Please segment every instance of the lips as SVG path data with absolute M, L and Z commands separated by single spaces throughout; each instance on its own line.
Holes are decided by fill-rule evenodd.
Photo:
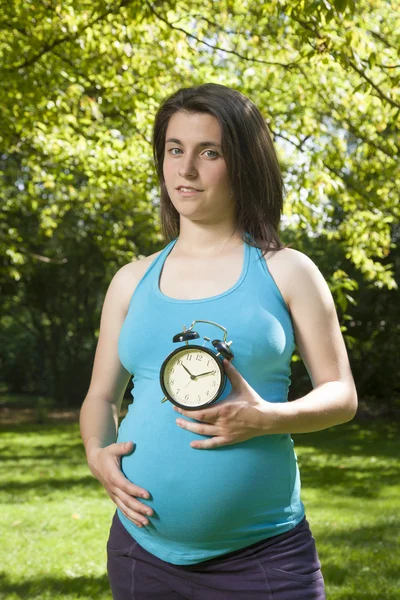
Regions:
M 177 190 L 186 191 L 203 191 L 198 189 L 197 189 L 190 186 L 180 186 L 176 188 Z

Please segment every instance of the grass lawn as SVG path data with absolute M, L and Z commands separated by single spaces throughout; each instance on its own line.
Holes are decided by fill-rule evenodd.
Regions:
M 0 561 L 0 598 L 10 600 L 51 600 L 55 598 L 96 600 L 111 599 L 106 572 L 105 546 L 114 506 L 106 493 L 88 471 L 77 424 L 62 421 L 38 425 L 27 423 L 1 425 L 0 430 L 1 459 L 0 468 L 0 522 L 1 538 Z M 383 421 L 353 422 L 321 432 L 294 436 L 302 476 L 303 496 L 308 519 L 316 539 L 325 578 L 328 600 L 398 600 L 400 596 L 400 449 L 398 439 L 398 426 Z

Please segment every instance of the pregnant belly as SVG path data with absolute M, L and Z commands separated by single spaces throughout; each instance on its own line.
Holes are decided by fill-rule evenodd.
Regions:
M 122 457 L 121 464 L 122 471 L 129 480 L 147 490 L 152 496 L 146 503 L 155 511 L 150 524 L 146 529 L 149 533 L 175 542 L 202 543 L 240 539 L 245 531 L 254 531 L 257 537 L 265 524 L 279 524 L 289 517 L 291 497 L 295 480 L 296 465 L 290 436 L 262 436 L 242 443 L 209 450 L 197 450 L 190 447 L 190 440 L 205 438 L 179 428 L 175 422 L 176 414 L 170 406 L 167 419 L 153 419 L 141 414 L 141 410 L 130 411 L 120 427 L 118 441 L 134 441 L 135 448 L 131 455 Z

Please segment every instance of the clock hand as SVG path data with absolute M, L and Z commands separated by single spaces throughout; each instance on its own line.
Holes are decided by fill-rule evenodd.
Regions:
M 199 377 L 200 377 L 211 374 L 215 374 L 216 371 L 215 370 L 211 371 L 199 374 L 193 377 L 196 379 Z
M 195 378 L 195 376 L 191 374 L 189 370 L 181 363 L 181 365 L 186 371 L 189 375 L 190 375 L 191 379 Z

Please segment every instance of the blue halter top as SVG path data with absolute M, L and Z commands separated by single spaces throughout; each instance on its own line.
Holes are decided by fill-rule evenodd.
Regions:
M 295 344 L 293 328 L 288 308 L 259 250 L 243 241 L 243 265 L 239 279 L 231 288 L 215 296 L 191 300 L 172 299 L 161 292 L 159 282 L 163 266 L 178 238 L 169 243 L 150 265 L 134 291 L 120 334 L 118 347 L 121 363 L 133 376 L 133 400 L 118 430 L 118 442 L 134 441 L 134 452 L 121 458 L 121 469 L 129 480 L 149 491 L 150 500 L 142 500 L 155 510 L 148 526 L 139 528 L 118 510 L 119 518 L 132 537 L 146 550 L 164 561 L 180 565 L 199 563 L 245 547 L 292 529 L 304 518 L 304 507 L 300 499 L 300 480 L 296 457 L 290 435 L 265 435 L 232 445 L 206 450 L 193 449 L 189 441 L 205 437 L 180 428 L 176 424 L 177 415 L 170 402 L 160 403 L 164 396 L 159 379 L 161 366 L 167 355 L 179 346 L 171 338 L 197 319 L 217 322 L 227 330 L 234 357 L 232 364 L 263 399 L 270 402 L 286 402 L 290 383 L 290 363 Z M 221 339 L 221 330 L 212 325 L 200 323 L 194 326 L 202 338 Z M 220 400 L 230 395 L 231 385 L 228 380 Z

